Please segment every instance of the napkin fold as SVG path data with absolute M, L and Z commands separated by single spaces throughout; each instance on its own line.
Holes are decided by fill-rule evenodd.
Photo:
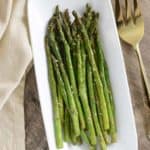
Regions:
M 26 10 L 27 0 L 0 0 L 0 150 L 25 150 L 25 142 L 24 119 L 24 110 L 23 106 L 24 88 L 24 79 L 25 73 L 32 59 L 31 47 L 30 46 L 27 29 L 27 21 Z

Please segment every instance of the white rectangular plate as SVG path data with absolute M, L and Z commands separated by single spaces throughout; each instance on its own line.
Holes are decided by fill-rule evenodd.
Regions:
M 108 147 L 108 150 L 137 150 L 137 138 L 133 113 L 127 80 L 122 52 L 113 15 L 113 12 L 110 0 L 50 0 L 28 0 L 28 12 L 30 32 L 33 51 L 35 70 L 38 88 L 43 117 L 44 122 L 47 136 L 48 143 L 51 150 L 55 150 L 56 149 L 54 132 L 51 95 L 50 96 L 49 88 L 47 70 L 46 59 L 44 45 L 44 38 L 48 21 L 52 15 L 55 7 L 58 3 L 61 9 L 69 8 L 70 12 L 74 9 L 81 13 L 82 13 L 85 8 L 85 5 L 87 2 L 91 4 L 94 9 L 100 13 L 99 29 L 104 49 L 104 53 L 107 61 L 110 73 L 110 77 L 115 101 L 116 107 L 118 134 L 118 142 Z M 71 146 L 65 143 L 64 150 L 88 150 L 87 145 L 79 146 Z

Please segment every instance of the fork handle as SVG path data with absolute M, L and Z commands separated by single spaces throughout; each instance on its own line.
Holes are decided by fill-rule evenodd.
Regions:
M 146 91 L 146 93 L 148 97 L 148 104 L 150 104 L 150 86 L 147 75 L 144 65 L 140 50 L 139 45 L 136 46 L 136 51 L 139 61 L 141 71 L 144 83 Z

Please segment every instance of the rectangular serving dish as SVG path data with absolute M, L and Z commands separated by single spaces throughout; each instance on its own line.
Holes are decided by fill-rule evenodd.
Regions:
M 61 10 L 66 9 L 64 8 L 69 8 L 70 12 L 73 10 L 77 10 L 80 14 L 84 11 L 86 3 L 91 4 L 94 9 L 100 13 L 100 17 L 99 28 L 101 38 L 104 50 L 104 52 L 108 65 L 110 74 L 110 78 L 115 101 L 117 118 L 118 138 L 117 143 L 108 146 L 108 150 L 137 150 L 138 148 L 137 141 L 137 137 L 132 107 L 131 102 L 131 97 L 129 91 L 123 56 L 118 35 L 113 14 L 113 11 L 110 0 L 78 0 L 80 1 L 74 0 L 28 0 L 28 13 L 30 33 L 33 53 L 34 63 L 37 83 L 39 95 L 42 111 L 45 128 L 49 147 L 52 150 L 56 149 L 54 132 L 53 119 L 52 105 L 51 96 L 49 88 L 48 78 L 48 74 L 44 44 L 44 38 L 48 21 L 52 15 L 54 11 L 55 6 L 58 4 Z M 88 150 L 87 145 L 77 146 L 72 146 L 65 143 L 63 150 Z

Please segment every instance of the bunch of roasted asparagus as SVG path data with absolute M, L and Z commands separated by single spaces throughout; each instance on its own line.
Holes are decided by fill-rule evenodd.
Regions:
M 57 148 L 63 148 L 63 140 L 69 143 L 76 144 L 81 144 L 83 141 L 89 144 L 90 149 L 96 149 L 97 141 L 100 146 L 102 150 L 107 150 L 107 145 L 116 141 L 116 132 L 115 110 L 111 88 L 109 77 L 109 73 L 100 42 L 99 38 L 98 29 L 98 24 L 99 14 L 93 10 L 87 3 L 86 9 L 82 17 L 79 17 L 76 11 L 71 12 L 74 17 L 74 21 L 72 23 L 67 9 L 62 13 L 57 5 L 53 16 L 49 21 L 45 40 L 47 57 L 49 77 L 51 92 L 53 103 L 54 119 L 56 142 Z

